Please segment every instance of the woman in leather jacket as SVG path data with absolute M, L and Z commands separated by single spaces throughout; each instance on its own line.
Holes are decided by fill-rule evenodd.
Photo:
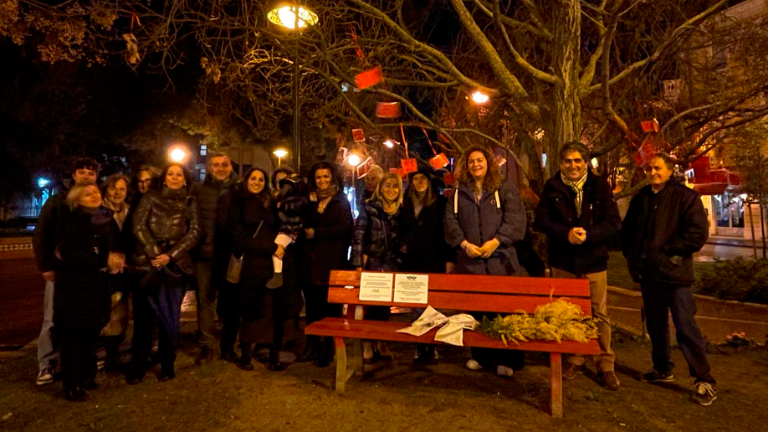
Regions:
M 187 277 L 193 273 L 194 268 L 189 252 L 199 240 L 201 233 L 196 202 L 187 191 L 191 183 L 187 170 L 179 164 L 172 164 L 166 168 L 160 178 L 162 182 L 158 190 L 149 191 L 140 201 L 133 218 L 133 232 L 137 242 L 132 261 L 138 270 L 142 272 L 140 286 L 135 294 L 137 298 L 134 302 L 134 318 L 133 361 L 126 378 L 129 384 L 140 383 L 145 373 L 152 342 L 152 329 L 155 315 L 160 323 L 160 357 L 161 365 L 160 382 L 175 378 L 174 366 L 176 349 L 179 339 L 179 325 L 181 304 L 184 294 Z

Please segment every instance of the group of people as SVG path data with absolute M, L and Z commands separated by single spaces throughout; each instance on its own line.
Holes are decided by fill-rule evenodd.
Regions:
M 289 168 L 281 167 L 270 174 L 254 166 L 239 180 L 226 153 L 210 154 L 205 181 L 193 184 L 184 165 L 171 164 L 163 171 L 143 166 L 132 181 L 118 173 L 107 178 L 100 189 L 96 186 L 99 164 L 85 157 L 75 162 L 71 188 L 46 201 L 35 232 L 34 249 L 46 286 L 44 323 L 38 343 L 39 385 L 51 383 L 58 364 L 62 368 L 65 398 L 82 401 L 96 386 L 96 347 L 101 341 L 107 352 L 106 369 L 115 370 L 127 322 L 127 297 L 132 299 L 134 322 L 132 357 L 125 376 L 128 384 L 140 384 L 149 368 L 155 322 L 159 329 L 159 381 L 173 379 L 182 299 L 187 288 L 197 290 L 200 352 L 195 361 L 200 366 L 215 359 L 217 314 L 221 323 L 220 358 L 252 371 L 252 347 L 270 334 L 268 370 L 286 369 L 279 356 L 287 323 L 296 320 L 305 306 L 307 324 L 341 314 L 341 306 L 327 303 L 330 270 L 336 269 L 515 276 L 524 274 L 517 252 L 530 229 L 520 191 L 504 177 L 488 148 L 475 145 L 464 152 L 455 167 L 456 188 L 444 196 L 432 180 L 432 172 L 422 169 L 409 174 L 407 191 L 400 176 L 374 167 L 368 175 L 359 214 L 355 220 L 336 165 L 320 161 L 310 168 L 306 181 Z M 535 212 L 534 227 L 549 238 L 549 262 L 553 277 L 589 278 L 594 317 L 598 318 L 600 355 L 595 358 L 600 384 L 611 390 L 618 390 L 607 307 L 608 242 L 619 233 L 631 273 L 641 285 L 653 347 L 653 370 L 641 378 L 648 383 L 673 381 L 667 312 L 672 311 L 678 339 L 695 381 L 694 400 L 708 406 L 716 397 L 700 331 L 694 322 L 695 305 L 689 288 L 693 281 L 692 256 L 707 240 L 707 219 L 697 194 L 672 179 L 673 160 L 659 153 L 649 164 L 648 185 L 633 199 L 623 225 L 609 182 L 588 170 L 589 150 L 580 143 L 567 143 L 562 150 L 560 171 L 547 182 Z M 525 365 L 523 351 L 473 349 L 465 367 L 471 370 L 489 369 L 508 378 Z M 296 360 L 324 367 L 333 362 L 333 339 L 309 336 Z M 363 341 L 363 362 L 392 361 L 392 352 L 381 341 Z M 439 355 L 432 345 L 417 347 L 414 362 L 437 364 Z M 573 379 L 585 369 L 585 358 L 573 355 L 564 369 L 564 379 Z M 389 307 L 367 307 L 366 319 L 389 320 Z

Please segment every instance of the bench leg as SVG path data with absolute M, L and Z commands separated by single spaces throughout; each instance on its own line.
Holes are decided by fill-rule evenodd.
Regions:
M 562 355 L 559 353 L 550 353 L 551 373 L 551 414 L 553 417 L 562 418 L 563 413 L 562 390 Z
M 335 388 L 336 392 L 341 393 L 345 391 L 345 384 L 347 380 L 347 359 L 345 342 L 343 338 L 335 337 L 334 340 L 336 360 L 336 381 Z
M 353 343 L 353 356 L 354 354 L 353 372 L 355 375 L 362 376 L 364 373 L 363 351 L 362 340 L 357 338 Z M 363 320 L 363 307 L 360 305 L 356 305 L 354 312 L 354 319 L 359 320 Z

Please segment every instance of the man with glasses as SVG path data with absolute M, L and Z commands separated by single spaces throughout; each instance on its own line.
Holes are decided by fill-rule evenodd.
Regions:
M 213 360 L 215 337 L 214 339 L 217 292 L 224 282 L 227 261 L 230 256 L 220 253 L 216 254 L 216 241 L 215 237 L 217 212 L 220 200 L 238 180 L 237 174 L 233 172 L 232 162 L 228 154 L 223 152 L 217 152 L 210 155 L 205 180 L 193 186 L 192 195 L 198 199 L 199 219 L 203 232 L 202 238 L 192 254 L 196 264 L 195 270 L 197 283 L 198 317 L 201 350 L 195 362 L 200 366 Z M 232 314 L 226 305 L 220 304 L 219 311 L 225 327 L 224 333 L 229 335 L 232 325 L 228 322 Z M 223 359 L 233 354 L 234 339 L 230 343 L 223 336 L 221 349 Z M 219 293 L 219 303 L 223 303 L 221 293 Z
M 641 287 L 648 331 L 652 344 L 653 369 L 640 378 L 645 383 L 668 383 L 674 381 L 670 339 L 669 318 L 670 311 L 676 330 L 676 339 L 688 364 L 690 373 L 695 379 L 692 401 L 707 407 L 717 398 L 715 387 L 716 382 L 710 373 L 704 338 L 695 320 L 696 304 L 690 288 L 694 281 L 693 254 L 703 247 L 708 237 L 708 223 L 706 214 L 699 194 L 672 178 L 674 164 L 669 154 L 659 153 L 648 162 L 646 174 L 649 185 L 640 190 L 631 202 L 622 229 L 622 249 L 632 277 Z

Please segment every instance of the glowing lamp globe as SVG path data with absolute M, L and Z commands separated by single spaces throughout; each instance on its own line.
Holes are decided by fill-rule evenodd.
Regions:
M 268 14 L 268 20 L 275 24 L 290 30 L 298 29 L 302 29 L 315 24 L 318 22 L 318 16 L 313 12 L 301 6 L 293 6 L 285 5 L 271 10 Z
M 361 160 L 360 156 L 356 154 L 353 154 L 348 157 L 347 162 L 350 166 L 354 167 L 358 166 L 361 162 Z

